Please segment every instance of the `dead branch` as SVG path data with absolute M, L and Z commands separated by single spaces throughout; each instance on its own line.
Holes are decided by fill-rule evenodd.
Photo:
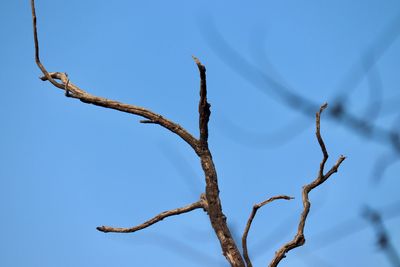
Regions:
M 196 139 L 191 134 L 178 124 L 165 118 L 160 115 L 142 107 L 126 104 L 116 101 L 92 95 L 72 83 L 65 73 L 57 72 L 48 72 L 41 62 L 39 55 L 39 46 L 37 30 L 37 23 L 34 0 L 31 0 L 33 27 L 35 50 L 35 59 L 36 63 L 45 77 L 40 78 L 44 81 L 48 80 L 56 87 L 66 92 L 66 96 L 77 99 L 85 103 L 112 109 L 140 116 L 146 119 L 140 122 L 145 123 L 158 124 L 176 134 L 189 144 L 200 158 L 206 181 L 205 200 L 207 204 L 207 211 L 213 228 L 220 242 L 222 251 L 224 255 L 230 264 L 235 267 L 245 267 L 244 262 L 226 222 L 226 217 L 223 213 L 219 193 L 217 175 L 210 151 L 208 147 L 208 123 L 210 115 L 210 105 L 207 101 L 207 97 L 205 68 L 198 59 L 194 57 L 200 73 L 200 91 L 199 118 L 200 138 Z M 99 231 L 109 232 L 113 230 L 117 232 L 136 231 L 149 226 L 166 217 L 178 214 L 196 208 L 204 207 L 204 205 L 199 203 L 193 203 L 194 206 L 184 207 L 183 210 L 174 210 L 165 212 L 139 226 L 131 228 L 115 228 L 103 226 L 98 228 Z
M 200 74 L 199 128 L 200 134 L 199 140 L 181 126 L 146 108 L 128 104 L 92 95 L 72 83 L 66 73 L 56 72 L 48 72 L 40 60 L 35 7 L 34 0 L 31 1 L 36 63 L 44 75 L 41 79 L 49 82 L 59 89 L 64 90 L 67 97 L 78 99 L 82 102 L 116 110 L 145 118 L 142 123 L 158 124 L 176 134 L 191 146 L 200 159 L 202 168 L 204 172 L 206 184 L 205 192 L 198 201 L 187 206 L 163 212 L 142 224 L 129 228 L 117 228 L 106 226 L 97 227 L 98 231 L 124 233 L 137 231 L 150 226 L 168 217 L 189 212 L 195 209 L 202 208 L 207 211 L 211 224 L 220 243 L 223 254 L 232 267 L 245 267 L 245 262 L 233 238 L 223 212 L 219 192 L 217 174 L 208 144 L 208 124 L 210 116 L 210 105 L 207 100 L 206 69 L 198 59 L 194 57 Z M 336 171 L 345 158 L 341 156 L 336 164 L 324 175 L 324 166 L 328 157 L 324 143 L 320 135 L 320 114 L 327 105 L 323 105 L 317 115 L 317 138 L 324 156 L 322 161 L 317 179 L 303 188 L 303 201 L 304 209 L 300 219 L 298 233 L 295 238 L 280 249 L 270 265 L 275 267 L 290 249 L 302 245 L 305 241 L 303 234 L 305 222 L 310 208 L 310 203 L 308 199 L 308 193 L 314 188 L 320 185 Z M 247 235 L 258 208 L 278 198 L 291 199 L 285 196 L 279 196 L 265 201 L 253 207 L 253 212 L 250 218 L 243 237 L 247 264 L 251 266 L 247 251 L 246 242 Z
M 160 125 L 181 137 L 186 142 L 198 153 L 198 145 L 199 141 L 178 124 L 167 119 L 160 115 L 142 107 L 126 104 L 116 101 L 92 95 L 72 83 L 65 73 L 55 72 L 49 73 L 41 62 L 39 54 L 39 45 L 37 29 L 37 21 L 34 0 L 31 0 L 34 39 L 35 51 L 35 59 L 36 63 L 44 75 L 40 80 L 44 81 L 48 80 L 56 87 L 66 92 L 66 96 L 69 97 L 78 99 L 82 102 L 116 110 L 140 116 L 146 118 L 149 122 Z M 62 83 L 55 81 L 59 79 Z
M 196 153 L 199 153 L 199 142 L 188 132 L 180 125 L 150 110 L 145 108 L 116 101 L 92 95 L 83 90 L 71 82 L 65 73 L 55 72 L 50 73 L 46 72 L 44 76 L 40 78 L 44 81 L 49 80 L 48 75 L 53 80 L 61 80 L 63 86 L 59 88 L 68 92 L 67 96 L 72 98 L 79 99 L 81 102 L 115 110 L 140 116 L 148 119 L 140 122 L 145 123 L 149 123 L 158 124 L 176 134 L 180 137 L 194 149 Z
M 157 215 L 151 219 L 139 225 L 133 227 L 127 228 L 118 228 L 107 226 L 100 226 L 96 228 L 98 230 L 105 233 L 111 232 L 118 233 L 130 233 L 138 231 L 148 227 L 168 217 L 185 213 L 187 213 L 196 209 L 203 208 L 206 212 L 207 208 L 207 204 L 206 201 L 205 196 L 206 195 L 202 194 L 199 201 L 183 207 L 171 210 L 165 211 Z
M 317 178 L 312 182 L 304 186 L 302 192 L 303 211 L 302 212 L 300 218 L 297 232 L 293 240 L 290 241 L 285 244 L 276 252 L 274 257 L 270 263 L 269 267 L 276 267 L 283 258 L 285 257 L 286 253 L 295 248 L 301 246 L 305 243 L 304 230 L 307 217 L 310 210 L 311 205 L 309 199 L 309 194 L 312 190 L 320 185 L 326 181 L 332 174 L 336 172 L 341 164 L 345 159 L 345 158 L 342 154 L 337 161 L 325 175 L 324 170 L 325 164 L 329 156 L 326 149 L 325 145 L 320 133 L 320 116 L 322 112 L 328 105 L 325 103 L 316 114 L 316 136 L 322 152 L 323 154 L 323 158 L 320 165 Z
M 211 152 L 208 147 L 208 123 L 210 115 L 210 105 L 207 101 L 206 78 L 206 67 L 195 57 L 193 57 L 199 69 L 200 75 L 200 99 L 199 106 L 200 150 L 198 154 L 200 158 L 206 181 L 206 186 L 205 193 L 208 205 L 208 213 L 211 224 L 219 240 L 224 255 L 231 265 L 237 267 L 245 267 L 244 262 L 241 254 L 234 240 L 226 221 L 226 216 L 223 214 L 221 202 L 219 195 L 219 191 L 217 174 L 212 157 Z
M 279 196 L 275 196 L 268 199 L 260 203 L 254 205 L 252 211 L 248 220 L 243 234 L 242 239 L 243 256 L 245 260 L 247 267 L 252 267 L 252 264 L 248 254 L 247 243 L 247 237 L 253 220 L 259 208 L 275 200 L 280 199 L 282 199 L 289 200 L 294 198 L 285 195 L 281 195 Z
M 211 105 L 207 102 L 207 97 L 206 74 L 206 69 L 204 65 L 202 65 L 198 58 L 192 56 L 195 61 L 198 67 L 200 74 L 200 90 L 199 113 L 199 120 L 200 136 L 200 140 L 201 146 L 205 146 L 207 145 L 208 137 L 208 124 L 209 118 L 211 114 L 210 109 Z

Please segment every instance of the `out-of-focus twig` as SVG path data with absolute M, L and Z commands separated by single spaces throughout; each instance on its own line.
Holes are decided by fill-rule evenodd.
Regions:
M 377 61 L 385 52 L 392 43 L 397 39 L 400 34 L 400 16 L 398 16 L 367 50 L 360 56 L 360 60 L 356 62 L 343 81 L 339 86 L 340 92 L 335 95 L 328 113 L 328 118 L 333 120 L 360 135 L 373 141 L 386 144 L 400 155 L 400 147 L 399 132 L 384 128 L 372 122 L 369 118 L 362 116 L 356 116 L 350 112 L 346 104 L 349 92 L 357 86 L 365 75 L 365 73 L 370 71 Z M 206 35 L 211 47 L 216 50 L 217 55 L 233 70 L 263 92 L 277 101 L 290 108 L 309 117 L 318 106 L 318 104 L 302 95 L 294 89 L 278 80 L 269 73 L 262 70 L 243 56 L 230 45 L 223 37 L 211 20 L 208 25 Z
M 243 127 L 235 122 L 235 120 L 232 120 L 227 117 L 222 119 L 220 125 L 218 126 L 225 135 L 229 138 L 238 143 L 255 149 L 276 148 L 286 144 L 297 137 L 306 130 L 313 124 L 304 118 L 305 117 L 298 116 L 280 128 L 276 129 L 266 132 L 258 132 L 249 130 L 247 127 Z
M 384 252 L 388 259 L 391 263 L 393 267 L 400 267 L 400 257 L 392 243 L 391 243 L 389 234 L 384 226 L 381 216 L 377 211 L 370 208 L 366 207 L 363 213 L 363 215 L 372 225 L 376 233 L 377 239 L 377 243 L 380 249 Z

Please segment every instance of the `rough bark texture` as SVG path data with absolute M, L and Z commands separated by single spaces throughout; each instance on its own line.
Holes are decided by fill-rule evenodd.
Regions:
M 233 238 L 231 234 L 226 221 L 226 217 L 223 213 L 221 203 L 219 196 L 219 191 L 218 184 L 217 175 L 212 158 L 211 153 L 207 150 L 201 156 L 201 164 L 205 174 L 206 178 L 206 195 L 208 206 L 208 212 L 211 224 L 220 242 L 223 253 L 232 266 L 238 267 L 245 266 L 243 259 Z

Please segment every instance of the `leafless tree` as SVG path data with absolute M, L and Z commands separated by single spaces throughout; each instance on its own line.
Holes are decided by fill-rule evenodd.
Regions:
M 129 233 L 144 229 L 168 217 L 185 213 L 198 209 L 203 209 L 207 214 L 214 232 L 220 243 L 222 252 L 229 264 L 236 267 L 252 266 L 247 247 L 247 236 L 257 211 L 263 206 L 275 200 L 280 199 L 290 200 L 292 197 L 281 195 L 273 197 L 254 206 L 243 234 L 242 241 L 243 252 L 241 252 L 236 242 L 232 236 L 231 231 L 227 223 L 227 218 L 223 212 L 216 170 L 208 143 L 208 124 L 211 114 L 210 105 L 207 99 L 206 68 L 197 58 L 193 57 L 200 74 L 200 99 L 198 107 L 199 115 L 199 137 L 197 138 L 183 127 L 159 114 L 143 107 L 123 103 L 90 94 L 71 82 L 67 74 L 59 72 L 49 72 L 41 62 L 39 55 L 39 46 L 37 28 L 37 21 L 35 9 L 35 1 L 31 0 L 35 53 L 35 60 L 43 75 L 40 80 L 49 82 L 57 88 L 63 90 L 66 97 L 77 99 L 84 103 L 103 107 L 139 116 L 145 119 L 139 122 L 150 124 L 157 124 L 177 135 L 191 147 L 200 160 L 206 184 L 205 189 L 197 201 L 186 206 L 162 212 L 144 223 L 130 228 L 121 228 L 106 226 L 97 227 L 97 230 L 105 233 L 109 232 L 118 233 Z M 315 180 L 304 186 L 302 190 L 302 198 L 303 208 L 299 219 L 297 232 L 293 238 L 278 249 L 269 266 L 277 266 L 289 251 L 304 244 L 305 240 L 304 231 L 306 222 L 310 209 L 309 193 L 314 189 L 322 184 L 336 172 L 341 164 L 345 160 L 345 156 L 340 156 L 337 161 L 329 170 L 325 172 L 325 165 L 329 156 L 320 132 L 320 117 L 323 110 L 327 108 L 327 104 L 323 104 L 316 113 L 316 137 L 323 155 Z

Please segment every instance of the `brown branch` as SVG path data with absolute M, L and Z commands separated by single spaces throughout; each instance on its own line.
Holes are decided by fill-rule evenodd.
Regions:
M 138 231 L 148 227 L 168 217 L 185 213 L 192 211 L 196 209 L 203 208 L 206 212 L 207 208 L 207 205 L 206 200 L 204 194 L 202 194 L 199 201 L 183 207 L 171 210 L 165 211 L 161 213 L 149 220 L 139 225 L 133 227 L 127 228 L 118 228 L 107 226 L 100 226 L 96 228 L 98 230 L 105 233 L 111 232 L 116 233 L 130 233 Z
M 202 208 L 208 212 L 210 222 L 219 240 L 222 252 L 232 267 L 244 267 L 245 263 L 228 227 L 219 196 L 219 192 L 217 175 L 211 153 L 208 147 L 208 124 L 210 116 L 210 105 L 207 101 L 206 74 L 206 69 L 197 58 L 194 58 L 200 73 L 200 86 L 199 119 L 200 136 L 198 140 L 178 124 L 167 119 L 160 115 L 142 107 L 126 104 L 116 101 L 92 95 L 72 83 L 65 73 L 55 72 L 49 73 L 40 61 L 39 52 L 39 46 L 37 30 L 37 25 L 34 0 L 31 0 L 36 63 L 44 75 L 41 79 L 44 81 L 48 80 L 56 87 L 66 92 L 66 96 L 77 99 L 83 102 L 132 114 L 145 118 L 141 123 L 147 123 L 158 124 L 176 134 L 189 144 L 201 159 L 201 163 L 205 176 L 206 184 L 205 193 L 199 201 L 184 207 L 173 210 L 163 212 L 142 224 L 131 228 L 116 228 L 105 226 L 98 227 L 97 230 L 105 232 L 116 232 L 123 233 L 136 231 L 147 227 L 162 220 L 167 217 L 188 212 L 195 209 Z M 336 172 L 344 157 L 341 157 L 338 162 L 327 174 L 323 175 L 324 165 L 328 156 L 324 145 L 322 139 L 319 134 L 319 115 L 325 107 L 323 106 L 317 114 L 317 137 L 324 154 L 324 158 L 320 166 L 320 170 L 318 178 L 312 183 L 303 188 L 303 198 L 304 208 L 299 226 L 298 237 L 296 236 L 295 240 L 290 242 L 277 252 L 275 259 L 277 262 L 274 266 L 284 257 L 285 253 L 291 249 L 304 243 L 303 231 L 310 204 L 308 200 L 308 194 L 312 189 L 325 181 L 332 173 Z
M 39 46 L 37 28 L 37 20 L 35 8 L 35 4 L 34 0 L 31 0 L 31 9 L 32 13 L 33 29 L 34 36 L 35 54 L 35 61 L 38 66 L 47 79 L 55 86 L 59 88 L 65 90 L 64 85 L 57 82 L 51 77 L 46 69 L 43 65 L 40 60 L 39 51 Z
M 345 158 L 342 154 L 337 161 L 325 175 L 324 172 L 324 167 L 326 162 L 328 158 L 328 154 L 324 143 L 320 133 L 320 116 L 322 112 L 328 105 L 325 103 L 316 114 L 316 135 L 323 154 L 323 158 L 320 165 L 317 178 L 312 182 L 308 184 L 303 187 L 302 194 L 303 210 L 301 214 L 297 232 L 293 240 L 290 241 L 283 245 L 276 253 L 269 266 L 274 267 L 278 265 L 281 260 L 285 257 L 286 253 L 295 248 L 301 246 L 305 243 L 304 230 L 307 217 L 310 210 L 311 205 L 309 199 L 309 194 L 312 190 L 320 185 L 328 179 L 332 174 L 336 172 L 341 164 L 345 159 Z
M 199 153 L 199 141 L 195 138 L 188 132 L 182 127 L 178 124 L 165 118 L 164 117 L 145 108 L 133 105 L 127 104 L 97 96 L 91 95 L 69 81 L 69 79 L 64 73 L 56 72 L 54 73 L 48 73 L 52 79 L 62 80 L 63 86 L 61 89 L 65 90 L 67 88 L 69 97 L 78 99 L 85 103 L 112 109 L 140 116 L 146 118 L 147 120 L 141 122 L 158 124 L 176 134 L 180 137 L 194 149 L 196 153 Z M 42 80 L 48 80 L 47 76 L 43 76 L 45 77 L 41 77 Z
M 323 155 L 323 159 L 320 165 L 319 173 L 319 177 L 323 176 L 323 172 L 324 170 L 325 164 L 329 156 L 325 145 L 320 133 L 320 117 L 323 110 L 327 108 L 328 104 L 326 103 L 324 103 L 320 108 L 319 112 L 316 113 L 316 135 L 317 139 L 322 151 Z
M 207 146 L 208 136 L 208 124 L 211 113 L 210 109 L 211 105 L 207 102 L 207 97 L 206 74 L 206 69 L 204 65 L 199 61 L 199 59 L 193 56 L 193 58 L 198 67 L 200 74 L 200 90 L 199 113 L 199 118 L 200 138 L 200 143 L 202 147 L 206 147 Z
M 143 117 L 156 124 L 160 125 L 181 137 L 185 141 L 194 149 L 196 153 L 199 153 L 198 142 L 194 137 L 178 124 L 167 119 L 158 114 L 151 111 L 145 108 L 137 106 L 126 104 L 116 101 L 92 95 L 86 92 L 77 86 L 71 83 L 67 75 L 59 72 L 49 73 L 41 62 L 39 55 L 39 44 L 37 30 L 37 21 L 34 0 L 31 0 L 33 27 L 35 50 L 35 59 L 36 63 L 41 70 L 44 76 L 40 79 L 44 81 L 48 80 L 56 87 L 65 91 L 66 92 L 66 96 L 78 99 L 85 103 L 113 109 Z M 55 80 L 61 80 L 62 83 L 59 83 Z
M 208 213 L 211 224 L 219 240 L 223 254 L 231 265 L 234 267 L 244 267 L 245 265 L 241 254 L 231 233 L 226 221 L 226 217 L 223 212 L 220 198 L 219 197 L 219 191 L 217 175 L 211 153 L 208 147 L 208 124 L 211 112 L 210 111 L 210 105 L 207 101 L 206 73 L 206 69 L 196 57 L 193 57 L 198 67 L 200 75 L 200 90 L 199 113 L 199 127 L 200 133 L 199 146 L 199 150 L 198 154 L 201 160 L 201 164 L 205 175 L 206 185 L 205 195 L 209 206 Z
M 39 45 L 37 33 L 35 8 L 34 4 L 34 0 L 31 0 L 35 49 L 35 59 L 38 66 L 44 75 L 41 79 L 50 81 L 56 87 L 65 91 L 68 97 L 79 99 L 82 102 L 116 110 L 140 116 L 146 119 L 141 122 L 158 124 L 176 134 L 189 144 L 194 150 L 201 160 L 201 164 L 205 174 L 206 184 L 205 196 L 209 218 L 212 226 L 220 242 L 223 253 L 226 258 L 233 267 L 244 267 L 244 262 L 233 238 L 226 222 L 226 218 L 222 211 L 216 171 L 207 143 L 208 135 L 208 123 L 210 115 L 210 106 L 207 99 L 205 68 L 196 57 L 195 60 L 200 72 L 201 85 L 200 86 L 200 99 L 199 110 L 200 138 L 198 140 L 178 124 L 167 119 L 156 113 L 142 107 L 126 104 L 116 101 L 92 95 L 88 93 L 72 83 L 65 73 L 55 72 L 49 73 L 42 64 L 39 57 Z M 97 229 L 107 231 L 114 230 L 118 232 L 135 231 L 148 226 L 168 216 L 178 214 L 192 208 L 205 207 L 198 203 L 193 206 L 184 208 L 184 210 L 176 210 L 163 213 L 139 226 L 131 228 L 112 228 L 104 226 Z M 62 83 L 55 81 L 59 79 Z
M 247 267 L 252 267 L 252 264 L 248 254 L 247 241 L 248 232 L 249 232 L 252 222 L 259 208 L 275 200 L 280 199 L 282 199 L 289 200 L 294 198 L 284 195 L 278 195 L 280 196 L 275 196 L 268 199 L 260 203 L 254 205 L 250 216 L 248 220 L 243 234 L 242 239 L 243 256 L 245 260 Z

